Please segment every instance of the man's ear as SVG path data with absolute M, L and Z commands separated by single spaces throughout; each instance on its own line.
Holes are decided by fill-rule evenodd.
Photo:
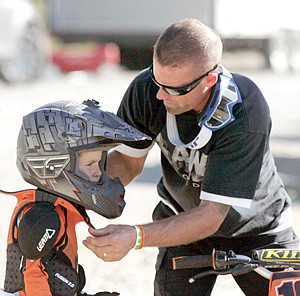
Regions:
M 213 72 L 211 73 L 207 76 L 206 81 L 208 87 L 213 87 L 215 85 L 218 80 L 218 74 L 217 72 Z

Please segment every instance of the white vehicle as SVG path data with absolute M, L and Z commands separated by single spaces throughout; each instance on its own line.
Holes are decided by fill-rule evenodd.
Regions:
M 28 0 L 0 0 L 0 75 L 3 80 L 9 82 L 24 82 L 38 77 L 42 72 L 46 61 L 49 55 L 49 39 L 43 23 L 34 5 Z
M 267 65 L 277 70 L 300 69 L 300 25 L 298 13 L 300 9 L 300 0 L 294 0 L 184 0 L 113 0 L 52 0 L 47 2 L 49 27 L 55 35 L 66 41 L 73 41 L 96 40 L 100 42 L 115 42 L 120 46 L 123 60 L 128 57 L 128 61 L 132 61 L 135 57 L 139 63 L 151 58 L 153 45 L 160 33 L 173 22 L 181 18 L 190 17 L 196 18 L 214 28 L 222 37 L 226 51 L 239 48 L 252 48 L 260 50 L 266 58 Z M 143 53 L 143 57 L 136 55 L 141 52 Z M 127 56 L 128 50 L 132 49 Z
M 261 51 L 266 59 L 267 63 L 272 69 L 280 71 L 293 70 L 300 70 L 300 25 L 298 13 L 300 8 L 300 0 L 287 0 L 283 1 L 279 0 L 248 0 L 244 1 L 238 0 L 213 0 L 215 3 L 215 18 L 214 27 L 225 41 L 225 45 L 228 49 L 232 49 L 236 44 L 245 48 L 255 48 Z

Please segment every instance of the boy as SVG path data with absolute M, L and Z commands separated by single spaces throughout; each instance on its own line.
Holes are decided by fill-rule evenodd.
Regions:
M 78 222 L 83 221 L 92 226 L 85 210 L 89 209 L 107 218 L 115 218 L 121 215 L 125 205 L 124 198 L 125 189 L 118 178 L 111 179 L 105 171 L 107 151 L 122 142 L 146 140 L 147 136 L 128 125 L 114 114 L 100 110 L 97 101 L 85 101 L 81 103 L 73 101 L 58 101 L 41 107 L 24 117 L 18 139 L 17 156 L 17 166 L 24 180 L 39 188 L 10 193 L 17 197 L 18 201 L 12 216 L 8 236 L 7 260 L 4 290 L 0 290 L 0 295 L 29 296 L 62 296 L 89 295 L 82 291 L 85 284 L 84 269 L 78 264 L 77 245 L 75 226 Z M 119 295 L 118 293 L 100 292 L 94 295 Z

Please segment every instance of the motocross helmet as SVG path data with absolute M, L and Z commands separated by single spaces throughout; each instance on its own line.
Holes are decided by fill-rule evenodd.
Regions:
M 125 206 L 124 196 L 125 190 L 118 177 L 111 179 L 105 171 L 107 151 L 123 142 L 151 140 L 149 137 L 126 123 L 114 114 L 103 110 L 98 105 L 98 101 L 89 100 L 84 102 L 70 101 L 59 101 L 44 105 L 23 117 L 23 123 L 19 133 L 17 147 L 17 166 L 24 180 L 31 184 L 72 202 L 83 206 L 107 218 L 114 218 L 120 216 Z M 79 170 L 79 155 L 84 151 L 96 151 L 101 150 L 101 158 L 98 163 L 101 173 L 98 181 L 93 180 L 83 172 Z

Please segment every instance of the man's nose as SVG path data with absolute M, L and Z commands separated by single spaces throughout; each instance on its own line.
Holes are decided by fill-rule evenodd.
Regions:
M 167 93 L 161 88 L 160 87 L 156 95 L 156 96 L 158 100 L 163 100 L 167 99 L 171 97 L 172 96 Z

